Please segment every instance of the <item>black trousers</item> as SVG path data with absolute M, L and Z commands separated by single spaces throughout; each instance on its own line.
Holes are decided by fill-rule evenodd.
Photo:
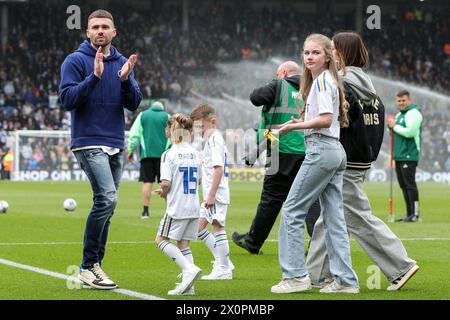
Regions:
M 396 173 L 399 184 L 402 190 L 407 210 L 407 216 L 419 215 L 419 197 L 417 185 L 415 179 L 415 175 L 416 171 L 417 163 L 416 161 L 396 161 Z
M 279 158 L 280 165 L 278 173 L 271 175 L 266 175 L 264 179 L 263 188 L 260 201 L 257 210 L 256 215 L 253 221 L 249 232 L 245 237 L 248 246 L 257 250 L 261 248 L 268 236 L 287 197 L 292 184 L 304 159 L 304 155 L 298 155 L 284 154 L 280 153 Z M 308 234 L 312 236 L 315 223 L 320 215 L 320 205 L 318 200 L 310 208 L 306 218 L 306 222 Z

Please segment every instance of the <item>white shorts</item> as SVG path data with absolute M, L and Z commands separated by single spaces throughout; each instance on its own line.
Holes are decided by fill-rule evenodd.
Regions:
M 162 219 L 158 231 L 158 236 L 166 237 L 170 239 L 178 241 L 183 240 L 197 240 L 198 236 L 199 220 L 198 218 L 178 219 L 173 219 L 166 213 Z
M 209 222 L 207 223 L 212 224 L 213 220 L 217 220 L 222 227 L 225 227 L 226 219 L 228 204 L 223 204 L 216 202 L 215 202 L 213 206 L 211 207 L 212 208 L 206 209 L 204 203 L 201 204 L 200 209 L 200 218 L 204 218 Z

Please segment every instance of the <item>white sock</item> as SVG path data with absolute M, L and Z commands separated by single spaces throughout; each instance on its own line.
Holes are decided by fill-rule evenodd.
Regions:
M 194 264 L 194 258 L 190 249 L 190 247 L 184 249 L 180 249 L 181 252 L 188 261 L 192 264 Z
M 199 232 L 198 237 L 206 245 L 216 259 L 215 241 L 216 242 L 214 235 L 212 234 L 205 228 L 205 229 Z
M 221 265 L 228 267 L 229 257 L 230 254 L 229 247 L 228 239 L 225 230 L 214 235 L 215 239 L 215 244 L 216 260 L 220 266 Z
M 184 270 L 190 266 L 192 264 L 186 258 L 177 246 L 171 243 L 170 241 L 164 240 L 158 246 L 164 254 L 165 254 L 170 258 L 179 266 L 181 270 Z

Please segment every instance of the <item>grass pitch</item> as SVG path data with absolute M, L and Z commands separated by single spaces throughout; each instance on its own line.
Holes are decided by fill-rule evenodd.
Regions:
M 167 299 L 193 299 L 254 300 L 279 299 L 317 300 L 322 299 L 450 299 L 450 277 L 448 268 L 450 259 L 450 221 L 448 197 L 450 186 L 439 184 L 419 184 L 423 223 L 400 223 L 390 224 L 391 229 L 401 238 L 410 256 L 417 261 L 421 269 L 400 292 L 386 292 L 388 283 L 382 272 L 378 279 L 371 268 L 373 263 L 355 241 L 351 241 L 353 266 L 360 280 L 361 291 L 360 295 L 325 295 L 314 289 L 306 293 L 277 295 L 270 293 L 270 288 L 280 280 L 281 274 L 277 256 L 277 222 L 264 246 L 260 255 L 250 255 L 230 241 L 231 258 L 236 267 L 233 281 L 198 281 L 195 286 L 197 295 L 193 297 L 167 297 L 167 291 L 173 289 L 179 270 L 153 243 L 159 222 L 164 212 L 165 203 L 153 195 L 151 210 L 151 219 L 140 220 L 141 205 L 140 194 L 141 184 L 129 182 L 121 185 L 118 207 L 112 221 L 106 257 L 102 266 L 121 288 Z M 92 200 L 89 182 L 10 182 L 0 181 L 0 199 L 9 201 L 10 208 L 7 214 L 0 214 L 0 258 L 71 276 L 81 260 L 84 225 Z M 65 280 L 17 268 L 0 263 L 0 299 L 138 299 L 124 294 L 86 289 L 71 289 Z M 228 212 L 227 231 L 230 239 L 233 231 L 243 232 L 247 231 L 254 216 L 260 195 L 261 182 L 232 182 L 231 187 L 231 205 Z M 367 184 L 366 189 L 372 204 L 374 214 L 387 222 L 388 184 Z M 211 254 L 200 241 L 190 244 L 196 262 L 207 275 L 211 269 Z M 398 218 L 403 217 L 405 210 L 399 187 L 395 191 L 394 209 Z M 65 212 L 62 207 L 63 200 L 69 197 L 75 198 L 79 206 L 75 212 Z

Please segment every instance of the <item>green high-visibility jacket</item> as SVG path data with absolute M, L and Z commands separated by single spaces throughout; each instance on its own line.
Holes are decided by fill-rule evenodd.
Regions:
M 399 161 L 419 161 L 421 146 L 421 131 L 423 119 L 421 112 L 418 106 L 413 104 L 398 113 L 395 118 L 395 126 L 393 127 L 394 135 L 393 159 Z
M 161 107 L 153 106 L 147 110 L 139 114 L 132 126 L 128 140 L 128 153 L 133 153 L 139 143 L 140 147 L 140 159 L 149 158 L 159 158 L 166 148 L 167 140 L 165 133 L 165 130 L 169 116 Z
M 276 125 L 285 123 L 290 120 L 292 116 L 297 119 L 300 117 L 300 111 L 304 104 L 304 102 L 298 98 L 298 90 L 293 87 L 288 81 L 282 80 L 281 83 L 280 93 L 279 97 L 276 97 L 276 101 L 268 111 L 261 113 L 262 120 L 260 123 L 258 141 L 261 141 L 265 129 L 276 128 Z M 304 133 L 301 131 L 292 131 L 287 134 L 281 135 L 279 137 L 279 153 L 296 154 L 305 154 Z

